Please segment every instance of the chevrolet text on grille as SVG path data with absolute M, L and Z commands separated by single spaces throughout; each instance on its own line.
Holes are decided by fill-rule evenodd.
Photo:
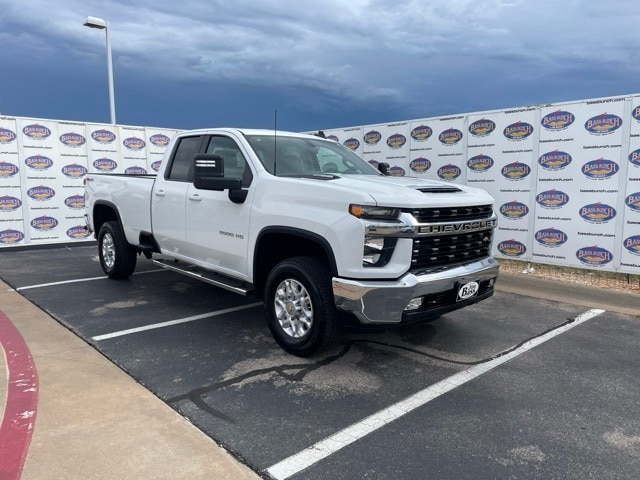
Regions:
M 472 232 L 495 227 L 498 221 L 494 218 L 491 219 L 461 223 L 435 224 L 423 226 L 419 226 L 417 230 L 419 234 L 425 234 L 429 235 L 436 234 L 452 234 L 464 232 Z

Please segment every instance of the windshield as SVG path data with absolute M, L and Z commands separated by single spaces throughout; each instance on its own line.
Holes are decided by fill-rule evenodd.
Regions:
M 344 174 L 367 175 L 381 175 L 378 171 L 371 165 L 345 146 L 335 142 L 321 139 L 297 137 L 265 135 L 247 135 L 246 138 L 267 171 L 278 176 L 295 176 L 319 174 Z M 276 160 L 274 163 L 274 152 Z

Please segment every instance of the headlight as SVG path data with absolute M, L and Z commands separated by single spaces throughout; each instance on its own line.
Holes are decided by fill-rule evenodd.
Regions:
M 394 220 L 398 218 L 400 212 L 399 208 L 360 205 L 352 204 L 349 207 L 350 214 L 362 219 Z

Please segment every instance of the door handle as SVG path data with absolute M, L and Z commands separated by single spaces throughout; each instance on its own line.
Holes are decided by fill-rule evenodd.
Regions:
M 192 195 L 190 195 L 188 196 L 189 200 L 196 201 L 201 201 L 202 199 L 202 197 L 200 195 L 196 194 Z
M 165 194 L 164 190 L 158 190 L 154 192 L 154 195 L 162 197 L 166 195 Z

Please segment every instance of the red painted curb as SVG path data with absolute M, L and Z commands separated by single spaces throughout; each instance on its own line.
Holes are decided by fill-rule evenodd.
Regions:
M 0 480 L 14 480 L 20 478 L 28 451 L 35 423 L 38 397 L 38 379 L 36 367 L 30 352 L 22 336 L 7 316 L 0 310 L 0 340 L 7 363 L 8 379 L 7 397 L 3 419 L 0 428 Z

